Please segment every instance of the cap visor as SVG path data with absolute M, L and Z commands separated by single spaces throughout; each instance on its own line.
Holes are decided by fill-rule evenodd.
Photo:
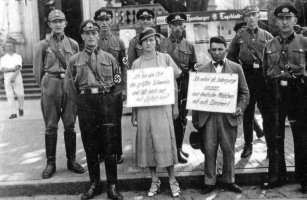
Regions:
M 279 13 L 277 17 L 282 17 L 289 16 L 293 16 L 294 17 L 296 15 L 289 13 L 280 13 L 280 15 Z
M 57 20 L 58 19 L 65 20 L 65 18 L 58 16 L 59 17 L 55 17 L 49 20 L 50 21 Z

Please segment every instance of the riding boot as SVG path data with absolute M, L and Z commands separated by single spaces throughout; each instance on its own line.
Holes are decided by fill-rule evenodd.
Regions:
M 46 135 L 45 136 L 45 145 L 46 151 L 47 165 L 42 174 L 43 179 L 47 179 L 52 177 L 56 170 L 56 152 L 57 138 L 57 134 L 48 134 Z
M 85 172 L 85 169 L 75 161 L 76 157 L 76 133 L 73 131 L 65 131 L 64 134 L 64 138 L 66 151 L 67 163 L 67 168 L 75 173 L 76 173 L 80 174 Z
M 112 156 L 107 156 L 105 160 L 105 168 L 108 185 L 107 194 L 109 199 L 113 199 L 117 200 L 118 199 L 123 199 L 123 196 L 118 192 L 116 188 L 117 180 L 117 167 L 116 156 L 114 155 L 110 155 Z

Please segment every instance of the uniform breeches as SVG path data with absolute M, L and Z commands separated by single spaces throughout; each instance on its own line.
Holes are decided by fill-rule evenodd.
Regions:
M 113 182 L 117 179 L 116 174 L 117 169 L 116 166 L 116 159 L 114 155 L 116 155 L 118 146 L 117 143 L 117 123 L 116 104 L 116 100 L 113 94 L 109 93 L 104 94 L 78 95 L 77 99 L 78 115 L 81 134 L 83 144 L 86 154 L 89 172 L 91 181 L 94 182 L 100 180 L 100 175 L 99 160 L 98 156 L 100 155 L 100 158 L 105 159 L 106 169 L 107 178 L 109 183 Z
M 48 76 L 44 76 L 42 80 L 41 91 L 41 107 L 45 124 L 46 129 L 45 134 L 57 134 L 58 127 L 58 123 L 61 117 L 64 126 L 65 132 L 75 132 L 75 125 L 77 109 L 76 105 L 72 101 L 68 96 L 64 90 L 64 79 L 60 79 Z
M 269 117 L 273 122 L 274 126 L 273 131 L 269 132 L 270 146 L 271 144 L 272 152 L 270 149 L 269 170 L 269 175 L 271 179 L 276 179 L 286 175 L 286 168 L 284 147 L 285 131 L 285 118 L 288 116 L 291 126 L 293 137 L 295 161 L 295 172 L 297 177 L 299 178 L 307 174 L 307 114 L 306 110 L 307 105 L 306 96 L 306 83 L 302 83 L 298 80 L 288 80 L 288 86 L 281 86 L 279 81 L 271 82 L 269 86 L 271 103 L 270 104 L 274 106 Z
M 123 154 L 122 147 L 122 132 L 121 123 L 123 108 L 123 102 L 121 96 L 121 92 L 118 96 L 118 97 L 116 101 L 116 105 L 117 121 L 117 132 L 118 136 L 117 140 L 118 148 L 117 153 L 118 155 L 122 155 Z
M 263 76 L 262 68 L 257 69 L 253 69 L 252 66 L 244 66 L 243 69 L 244 69 L 244 73 L 250 94 L 250 100 L 244 112 L 243 119 L 243 125 L 244 137 L 245 143 L 253 143 L 254 118 L 255 106 L 257 102 L 257 106 L 262 116 L 263 120 L 263 125 L 264 133 L 268 132 L 269 126 L 269 125 L 266 113 L 268 103 L 266 97 L 266 93 L 265 80 Z
M 237 134 L 237 127 L 231 126 L 225 114 L 215 113 L 211 113 L 203 127 L 200 128 L 199 131 L 203 138 L 204 143 L 205 161 L 205 178 L 204 183 L 207 185 L 216 185 L 216 170 L 217 154 L 218 148 L 220 145 L 223 156 L 223 167 L 222 178 L 223 182 L 228 183 L 233 183 L 235 180 L 235 145 Z
M 187 74 L 177 80 L 178 90 L 178 104 L 179 114 L 178 118 L 174 120 L 174 125 L 176 141 L 177 149 L 181 149 L 184 137 L 186 124 L 187 124 L 187 120 L 186 117 L 188 113 L 188 110 L 186 110 L 187 97 L 188 83 L 188 74 Z

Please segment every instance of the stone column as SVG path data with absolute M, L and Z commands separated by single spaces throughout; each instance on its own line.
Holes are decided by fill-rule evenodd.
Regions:
M 22 5 L 23 7 L 23 3 L 16 1 L 9 0 L 5 0 L 6 3 L 8 8 L 8 31 L 9 37 L 15 40 L 15 42 L 20 43 L 24 43 L 25 41 L 25 39 L 23 33 L 23 18 L 20 16 L 24 16 L 23 15 L 21 7 Z

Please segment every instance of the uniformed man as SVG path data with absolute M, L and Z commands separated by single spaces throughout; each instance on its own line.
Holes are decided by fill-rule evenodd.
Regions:
M 276 18 L 276 23 L 281 33 L 266 44 L 264 49 L 263 68 L 269 91 L 270 104 L 272 107 L 269 117 L 274 121 L 274 127 L 273 131 L 267 133 L 271 140 L 269 165 L 268 180 L 262 186 L 265 188 L 273 188 L 282 185 L 286 180 L 286 168 L 284 147 L 285 131 L 285 119 L 287 115 L 291 125 L 293 136 L 295 159 L 295 172 L 296 176 L 300 181 L 303 193 L 306 193 L 307 187 L 307 125 L 306 121 L 307 115 L 307 102 L 305 93 L 306 89 L 306 59 L 307 39 L 301 35 L 294 33 L 294 26 L 297 22 L 297 9 L 290 5 L 282 5 L 275 8 L 274 15 Z
M 175 13 L 169 15 L 166 20 L 171 30 L 171 35 L 160 43 L 161 52 L 168 53 L 176 63 L 178 67 L 182 70 L 181 77 L 177 78 L 178 90 L 178 99 L 179 117 L 174 121 L 174 125 L 176 138 L 178 161 L 181 163 L 187 163 L 187 158 L 189 154 L 182 151 L 182 145 L 187 121 L 186 117 L 188 113 L 188 110 L 186 110 L 186 105 L 189 74 L 188 73 L 189 71 L 194 70 L 197 61 L 194 46 L 183 37 L 182 34 L 184 30 L 184 23 L 187 19 L 186 15 L 182 13 Z
M 260 138 L 264 136 L 264 134 L 263 130 L 258 122 L 256 117 L 255 116 L 254 114 L 254 131 L 255 131 L 258 138 Z M 244 22 L 240 22 L 235 25 L 233 29 L 236 33 L 236 34 L 240 33 L 246 29 L 247 25 L 246 21 L 242 21 Z M 240 62 L 239 64 L 241 64 Z
M 264 46 L 267 41 L 274 37 L 266 31 L 259 28 L 258 25 L 258 21 L 260 17 L 259 10 L 256 5 L 249 5 L 244 8 L 244 18 L 247 23 L 247 28 L 243 31 L 237 34 L 230 44 L 229 51 L 227 58 L 237 63 L 241 63 L 248 86 L 250 93 L 250 101 L 244 112 L 243 119 L 243 126 L 245 145 L 242 153 L 240 158 L 247 158 L 252 154 L 253 134 L 254 116 L 256 102 L 263 119 L 264 134 L 269 131 L 269 123 L 266 117 L 266 107 L 267 103 L 265 97 L 265 81 L 262 72 L 262 55 Z M 270 145 L 266 139 L 268 148 Z
M 143 54 L 143 49 L 141 45 L 139 45 L 139 39 L 140 35 L 138 34 L 133 38 L 132 38 L 129 44 L 128 52 L 128 56 L 129 68 L 131 68 L 134 61 L 138 58 Z M 152 10 L 148 9 L 141 9 L 137 12 L 136 17 L 140 24 L 142 31 L 147 28 L 149 28 L 153 26 L 154 24 L 155 14 Z M 159 36 L 156 36 L 157 43 L 156 48 L 157 51 L 160 51 L 160 49 L 159 45 L 161 41 L 165 39 L 165 37 L 164 36 L 159 34 Z
M 94 20 L 100 27 L 100 31 L 98 44 L 101 49 L 113 55 L 117 61 L 121 72 L 121 76 L 119 76 L 121 84 L 117 84 L 114 91 L 117 97 L 118 97 L 117 102 L 117 107 L 116 105 L 117 110 L 118 140 L 117 163 L 120 164 L 123 162 L 122 154 L 123 156 L 122 145 L 122 135 L 121 122 L 123 107 L 123 103 L 126 99 L 126 87 L 127 61 L 125 47 L 123 40 L 116 36 L 111 33 L 110 27 L 112 23 L 113 14 L 112 11 L 104 8 L 101 8 L 95 12 Z
M 49 13 L 48 20 L 49 20 L 48 24 L 52 31 L 50 37 L 39 42 L 36 47 L 33 62 L 33 73 L 35 78 L 41 89 L 41 107 L 46 128 L 45 133 L 45 142 L 46 148 L 47 166 L 43 172 L 43 177 L 44 179 L 52 177 L 56 170 L 56 151 L 57 137 L 58 123 L 61 117 L 64 125 L 64 138 L 66 150 L 67 164 L 68 169 L 76 173 L 83 173 L 86 171 L 75 161 L 76 155 L 76 134 L 75 130 L 76 112 L 76 107 L 71 100 L 67 98 L 67 94 L 64 88 L 64 80 L 67 64 L 71 56 L 79 51 L 78 43 L 64 34 L 64 30 L 67 24 L 64 13 L 59 10 L 54 10 Z
M 105 162 L 105 168 L 108 186 L 107 193 L 109 199 L 123 199 L 122 195 L 116 190 L 117 178 L 117 171 L 116 156 L 118 147 L 117 144 L 117 136 L 116 132 L 117 126 L 116 108 L 117 102 L 116 96 L 113 91 L 114 85 L 118 83 L 116 78 L 119 71 L 117 63 L 114 57 L 110 54 L 101 50 L 98 45 L 100 27 L 94 20 L 86 20 L 81 24 L 80 29 L 81 36 L 85 43 L 85 47 L 83 51 L 76 54 L 70 59 L 66 74 L 65 83 L 65 87 L 69 96 L 77 106 L 78 110 L 78 116 L 82 140 L 86 155 L 90 179 L 92 184 L 88 192 L 84 193 L 81 200 L 90 199 L 102 192 L 102 183 L 100 177 L 99 155 Z

